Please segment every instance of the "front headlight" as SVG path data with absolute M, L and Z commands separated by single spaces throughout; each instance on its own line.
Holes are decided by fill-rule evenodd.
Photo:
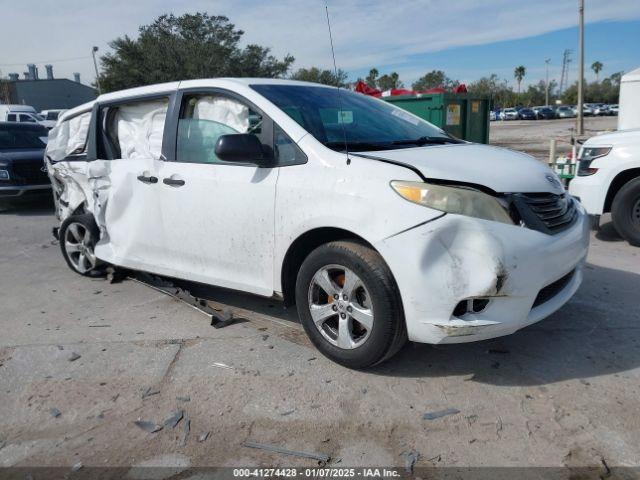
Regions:
M 10 178 L 9 172 L 8 170 L 0 169 L 0 180 L 9 180 Z
M 612 147 L 582 147 L 579 156 L 579 160 L 589 161 L 608 155 L 610 152 Z
M 482 192 L 470 188 L 446 186 L 419 182 L 399 181 L 392 181 L 391 186 L 400 196 L 411 202 L 448 213 L 457 214 L 509 224 L 515 224 L 504 207 L 493 197 Z

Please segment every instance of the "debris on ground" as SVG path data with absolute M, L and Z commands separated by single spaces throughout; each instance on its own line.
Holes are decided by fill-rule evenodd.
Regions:
M 154 422 L 148 421 L 139 420 L 134 422 L 134 424 L 143 430 L 149 433 L 154 433 L 159 431 L 163 429 L 163 425 L 159 425 Z
M 168 427 L 175 428 L 177 425 L 182 419 L 184 415 L 184 410 L 177 410 L 173 412 L 172 412 L 169 417 L 166 418 L 163 423 L 165 427 Z
M 58 409 L 54 407 L 49 410 L 51 415 L 55 418 L 57 418 L 61 416 L 61 411 Z
M 214 362 L 211 366 L 221 368 L 229 369 L 233 369 L 234 368 L 230 366 L 223 363 L 218 362 Z
M 181 438 L 179 444 L 180 448 L 186 446 L 188 438 L 190 431 L 190 419 L 186 418 L 185 419 L 183 423 L 183 430 Z
M 176 396 L 176 400 L 183 402 L 190 402 L 190 396 Z
M 206 441 L 210 434 L 210 433 L 211 432 L 207 431 L 202 433 L 198 436 L 198 442 L 201 443 L 205 441 Z
M 73 362 L 81 358 L 81 355 L 78 354 L 74 352 L 73 351 L 69 357 L 68 356 L 68 361 Z
M 78 462 L 73 465 L 71 470 L 75 472 L 83 468 L 83 466 L 82 462 Z
M 236 322 L 236 320 L 230 310 L 226 308 L 219 310 L 214 308 L 204 299 L 192 295 L 188 290 L 178 287 L 171 282 L 158 276 L 146 273 L 140 272 L 134 276 L 130 277 L 130 279 L 181 301 L 209 317 L 211 324 L 214 328 L 222 328 Z
M 423 415 L 423 419 L 428 420 L 434 420 L 445 416 L 452 415 L 460 413 L 460 410 L 453 408 L 449 408 L 445 409 L 431 412 L 428 412 Z
M 415 464 L 420 457 L 420 453 L 414 450 L 410 450 L 412 451 L 402 453 L 404 457 L 405 463 L 405 469 L 407 473 L 413 473 L 413 469 Z
M 287 416 L 293 414 L 295 411 L 295 409 L 291 409 L 293 410 L 289 410 L 281 413 L 280 415 L 283 416 Z
M 301 457 L 302 458 L 307 458 L 316 460 L 322 464 L 326 464 L 330 460 L 330 456 L 324 454 L 318 453 L 314 453 L 298 451 L 291 450 L 272 445 L 265 444 L 261 444 L 256 442 L 250 441 L 243 442 L 243 446 L 251 448 L 260 449 L 285 455 Z
M 142 397 L 142 399 L 144 399 L 150 396 L 156 395 L 160 393 L 160 390 L 154 387 L 149 387 L 143 392 Z
M 120 283 L 128 277 L 128 271 L 123 269 L 111 267 L 107 267 L 106 271 L 107 273 L 107 280 L 112 284 Z

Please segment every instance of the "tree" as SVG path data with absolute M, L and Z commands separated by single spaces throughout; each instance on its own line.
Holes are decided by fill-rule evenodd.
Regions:
M 433 70 L 420 78 L 412 84 L 413 90 L 420 91 L 438 87 L 449 88 L 454 88 L 460 83 L 456 80 L 453 80 L 446 76 L 445 72 L 441 70 Z
M 601 62 L 597 61 L 595 61 L 591 66 L 591 68 L 594 72 L 596 75 L 596 81 L 599 81 L 599 74 L 602 69 L 603 69 L 603 65 Z
M 137 86 L 177 80 L 210 77 L 233 76 L 284 77 L 295 59 L 287 54 L 281 61 L 271 55 L 269 48 L 251 44 L 241 48 L 239 44 L 244 32 L 236 29 L 227 17 L 210 15 L 198 12 L 177 17 L 172 14 L 159 16 L 151 24 L 140 27 L 136 40 L 126 35 L 115 39 L 109 45 L 114 51 L 101 56 L 102 72 L 99 77 L 103 91 L 109 91 Z
M 291 79 L 311 82 L 342 87 L 346 87 L 347 73 L 339 69 L 335 72 L 331 70 L 321 70 L 315 66 L 310 68 L 300 68 L 290 76 Z
M 469 84 L 467 87 L 469 93 L 476 95 L 490 96 L 492 100 L 492 107 L 505 107 L 514 105 L 516 101 L 515 94 L 505 78 L 501 80 L 496 74 L 492 74 L 487 77 L 483 77 L 476 81 Z
M 399 79 L 399 75 L 397 72 L 393 72 L 389 75 L 385 74 L 377 79 L 377 85 L 380 90 L 384 91 L 392 89 L 401 88 L 403 87 L 403 83 Z
M 521 83 L 524 78 L 526 74 L 526 69 L 524 66 L 520 65 L 514 69 L 514 78 L 516 79 L 518 86 L 518 94 L 520 94 L 521 88 Z
M 377 88 L 377 78 L 379 74 L 379 72 L 376 68 L 372 68 L 369 73 L 365 79 L 365 83 L 370 87 L 373 88 Z

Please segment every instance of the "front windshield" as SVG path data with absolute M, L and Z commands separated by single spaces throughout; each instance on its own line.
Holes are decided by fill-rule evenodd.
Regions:
M 433 125 L 414 116 L 405 111 L 390 104 L 364 95 L 341 89 L 339 99 L 337 89 L 318 86 L 280 85 L 250 85 L 255 90 L 276 105 L 318 140 L 328 147 L 337 151 L 343 151 L 345 146 L 345 135 L 349 151 L 367 151 L 411 147 L 433 143 L 457 143 L 458 141 Z M 343 110 L 339 116 L 339 102 Z
M 0 130 L 0 150 L 37 149 L 43 149 L 46 145 L 44 139 L 46 139 L 47 134 L 45 129 L 33 129 L 15 128 L 5 125 Z

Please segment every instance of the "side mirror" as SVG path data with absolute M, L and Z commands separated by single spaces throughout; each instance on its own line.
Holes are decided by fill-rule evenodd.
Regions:
M 227 162 L 250 163 L 259 166 L 263 166 L 266 162 L 261 142 L 254 134 L 227 134 L 219 137 L 215 147 L 215 153 L 218 158 Z

